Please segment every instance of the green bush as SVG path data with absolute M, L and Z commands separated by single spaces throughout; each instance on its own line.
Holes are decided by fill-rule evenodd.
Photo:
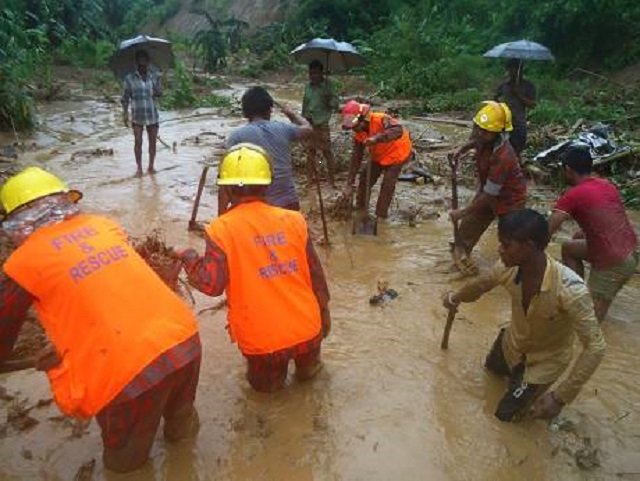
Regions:
M 423 107 L 426 112 L 437 112 L 457 110 L 468 111 L 478 106 L 481 102 L 487 98 L 486 94 L 480 90 L 475 88 L 469 88 L 452 92 L 435 94 L 424 102 Z
M 114 43 L 104 40 L 92 40 L 86 37 L 64 39 L 60 45 L 54 52 L 54 61 L 59 64 L 77 67 L 92 68 L 105 68 L 116 49 Z
M 211 93 L 206 95 L 197 95 L 194 89 L 193 78 L 185 67 L 183 62 L 177 62 L 175 68 L 173 77 L 164 95 L 160 101 L 162 108 L 171 110 L 201 107 L 227 107 L 231 106 L 231 101 L 229 98 Z
M 174 72 L 174 76 L 166 92 L 160 101 L 163 108 L 168 109 L 179 109 L 193 107 L 197 105 L 197 98 L 194 91 L 192 78 L 186 69 L 183 62 L 176 62 Z

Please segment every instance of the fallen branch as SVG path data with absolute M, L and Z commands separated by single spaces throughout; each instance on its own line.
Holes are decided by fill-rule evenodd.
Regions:
M 171 146 L 168 144 L 158 135 L 157 138 L 160 143 L 165 147 L 168 149 L 171 149 Z
M 440 123 L 454 125 L 464 127 L 472 127 L 473 124 L 472 121 L 455 119 L 447 118 L 433 117 L 429 117 L 415 116 L 411 118 L 413 119 L 435 123 Z
M 7 373 L 19 371 L 34 368 L 36 367 L 36 362 L 35 358 L 28 358 L 24 359 L 8 360 L 0 364 L 0 373 Z
M 172 118 L 163 120 L 159 122 L 160 124 L 165 123 L 184 120 L 194 118 L 213 116 L 217 115 L 217 112 L 208 112 L 206 113 L 200 113 L 188 115 L 187 116 L 177 117 Z

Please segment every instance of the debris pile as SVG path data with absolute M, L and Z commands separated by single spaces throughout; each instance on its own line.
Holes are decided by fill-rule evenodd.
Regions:
M 155 228 L 150 234 L 143 239 L 134 239 L 133 244 L 134 248 L 137 252 L 166 284 L 174 291 L 178 291 L 178 280 L 182 265 L 179 259 L 177 258 L 173 249 L 165 244 L 161 231 Z
M 377 286 L 378 294 L 372 296 L 369 300 L 370 305 L 375 306 L 382 305 L 398 297 L 399 294 L 395 290 L 388 287 L 388 282 L 384 280 L 378 280 Z
M 72 154 L 70 159 L 73 161 L 79 158 L 87 158 L 109 156 L 114 156 L 114 148 L 97 148 L 95 149 L 86 149 L 77 151 Z

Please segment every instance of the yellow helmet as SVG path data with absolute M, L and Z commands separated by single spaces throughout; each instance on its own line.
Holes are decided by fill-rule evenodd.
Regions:
M 218 185 L 232 185 L 236 186 L 255 185 L 270 185 L 272 181 L 272 176 L 269 156 L 265 150 L 258 146 L 250 143 L 240 143 L 228 150 L 221 163 L 219 168 Z
M 29 167 L 11 177 L 5 182 L 0 191 L 0 201 L 4 210 L 6 215 L 10 214 L 17 209 L 33 201 L 53 194 L 64 193 L 69 193 L 71 200 L 75 202 L 79 201 L 82 197 L 82 193 L 76 190 L 69 190 L 63 181 L 54 175 L 38 167 Z
M 473 122 L 481 128 L 490 132 L 494 132 L 498 133 L 504 131 L 509 132 L 513 130 L 512 119 L 512 114 L 510 109 L 506 103 L 499 103 L 495 101 L 484 101 L 482 106 L 473 118 Z

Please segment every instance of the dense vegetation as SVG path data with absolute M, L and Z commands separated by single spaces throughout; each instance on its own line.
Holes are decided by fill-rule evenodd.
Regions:
M 257 29 L 233 18 L 215 18 L 205 12 L 222 11 L 226 0 L 7 0 L 3 0 L 0 10 L 0 128 L 26 128 L 32 123 L 30 92 L 39 84 L 51 81 L 50 67 L 53 63 L 103 68 L 119 40 L 137 34 L 143 25 L 160 25 L 185 5 L 207 18 L 209 26 L 182 45 L 181 52 L 193 57 L 195 65 L 209 72 L 240 65 L 239 72 L 252 76 L 288 64 L 290 48 L 310 37 L 328 35 L 356 43 L 370 62 L 363 72 L 383 95 L 422 98 L 422 110 L 468 109 L 491 92 L 502 72 L 499 62 L 482 58 L 481 54 L 496 43 L 522 38 L 534 39 L 550 47 L 557 57 L 556 63 L 531 64 L 527 70 L 539 86 L 542 100 L 531 116 L 534 121 L 571 122 L 580 116 L 589 119 L 626 119 L 638 114 L 637 92 L 628 92 L 617 85 L 583 71 L 588 70 L 607 76 L 609 72 L 637 62 L 640 58 L 640 3 L 627 0 L 491 0 L 378 0 L 367 4 L 354 0 L 298 0 L 285 21 Z M 183 91 L 172 94 L 175 107 L 195 102 L 187 69 L 180 69 L 176 86 Z

